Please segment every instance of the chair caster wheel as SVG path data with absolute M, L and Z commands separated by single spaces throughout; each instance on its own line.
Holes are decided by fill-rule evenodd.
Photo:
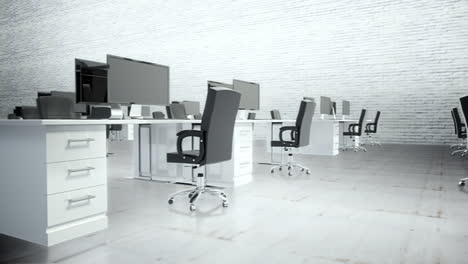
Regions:
M 303 169 L 302 167 L 301 171 L 305 171 L 304 167 Z
M 190 205 L 189 207 L 190 211 L 194 212 L 192 211 L 196 211 L 196 205 L 194 204 L 190 204 Z
M 270 172 L 271 173 L 273 174 L 274 173 L 274 169 L 271 169 Z
M 294 175 L 290 172 L 288 172 L 288 175 L 290 176 Z
M 465 180 L 464 182 L 463 180 L 459 182 L 458 185 L 460 187 L 464 187 L 465 185 Z
M 460 157 L 465 157 L 466 154 L 464 153 L 460 155 L 462 156 Z
M 290 166 L 289 165 L 287 169 L 290 170 L 293 168 Z
M 308 170 L 307 169 L 306 174 L 311 174 L 311 172 L 312 171 Z
M 228 207 L 229 205 L 230 204 L 226 201 L 225 200 L 222 204 L 223 207 Z
M 189 199 L 192 198 L 193 194 L 191 193 L 189 193 L 188 196 Z
M 222 196 L 226 198 L 228 196 L 224 193 L 221 193 Z
M 174 198 L 170 198 L 168 201 L 168 204 L 173 204 L 174 200 Z
M 282 167 L 279 167 L 279 171 L 282 171 Z
M 456 154 L 454 153 L 449 154 L 452 156 L 453 156 Z

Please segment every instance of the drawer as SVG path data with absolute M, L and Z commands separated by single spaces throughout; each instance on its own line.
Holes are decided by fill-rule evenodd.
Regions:
M 235 176 L 239 176 L 248 174 L 252 174 L 252 162 L 250 161 L 243 161 L 245 162 L 240 162 L 237 164 L 236 165 L 236 172 Z
M 250 145 L 248 146 L 241 146 L 237 148 L 236 147 L 235 157 L 236 161 L 242 162 L 246 161 L 250 161 L 253 159 L 252 148 Z
M 104 125 L 96 125 L 92 126 L 63 126 L 49 127 L 46 134 L 47 162 L 56 162 L 103 157 L 106 157 L 106 133 Z
M 106 184 L 107 176 L 107 158 L 98 158 L 94 159 L 80 160 L 61 162 L 47 164 L 47 194 L 50 194 L 68 191 Z
M 49 195 L 47 197 L 47 205 L 48 225 L 49 227 L 99 214 L 105 213 L 107 210 L 107 192 L 106 185 L 103 185 L 94 187 L 57 194 Z

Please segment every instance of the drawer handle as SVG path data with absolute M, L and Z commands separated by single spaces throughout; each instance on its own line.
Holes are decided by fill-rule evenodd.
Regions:
M 68 172 L 69 174 L 78 172 L 87 171 L 95 170 L 95 168 L 93 167 L 84 167 L 86 168 L 76 169 L 68 169 Z
M 92 138 L 85 138 L 83 139 L 68 139 L 68 143 L 70 144 L 71 143 L 86 142 L 91 142 L 96 140 Z
M 96 196 L 94 195 L 86 195 L 88 196 L 80 197 L 81 198 L 68 199 L 69 204 L 70 204 L 78 202 L 90 200 L 96 198 Z

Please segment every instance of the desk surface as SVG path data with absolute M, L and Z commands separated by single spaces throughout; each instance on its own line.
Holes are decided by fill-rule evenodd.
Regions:
M 30 119 L 26 120 L 0 120 L 0 126 L 9 125 L 18 125 L 31 126 L 44 125 L 48 126 L 59 125 L 101 125 L 124 124 L 183 124 L 200 123 L 202 120 L 188 120 L 166 119 L 156 119 L 152 120 L 136 119 L 114 120 L 107 120 L 69 119 Z M 288 123 L 296 121 L 294 120 L 268 120 L 236 120 L 236 123 L 262 123 L 283 122 Z

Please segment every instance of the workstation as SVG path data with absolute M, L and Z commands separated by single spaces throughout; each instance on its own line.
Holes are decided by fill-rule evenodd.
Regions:
M 355 13 L 342 15 L 341 3 L 242 2 L 204 3 L 132 3 L 91 2 L 82 7 L 68 3 L 6 3 L 0 29 L 7 41 L 0 41 L 0 147 L 3 151 L 0 167 L 0 263 L 370 263 L 465 263 L 468 256 L 463 247 L 468 235 L 463 226 L 468 216 L 462 209 L 467 204 L 466 173 L 468 98 L 461 88 L 467 85 L 463 73 L 468 66 L 459 51 L 467 49 L 457 44 L 465 35 L 459 26 L 467 6 L 459 1 L 443 3 L 348 3 Z M 392 22 L 409 9 L 415 13 L 409 24 Z M 416 11 L 421 6 L 439 22 L 437 27 L 430 27 L 425 15 Z M 376 16 L 359 12 L 362 7 L 376 12 Z M 229 18 L 205 14 L 230 13 Z M 447 41 L 435 40 L 442 33 Z M 453 11 L 440 15 L 440 9 Z

